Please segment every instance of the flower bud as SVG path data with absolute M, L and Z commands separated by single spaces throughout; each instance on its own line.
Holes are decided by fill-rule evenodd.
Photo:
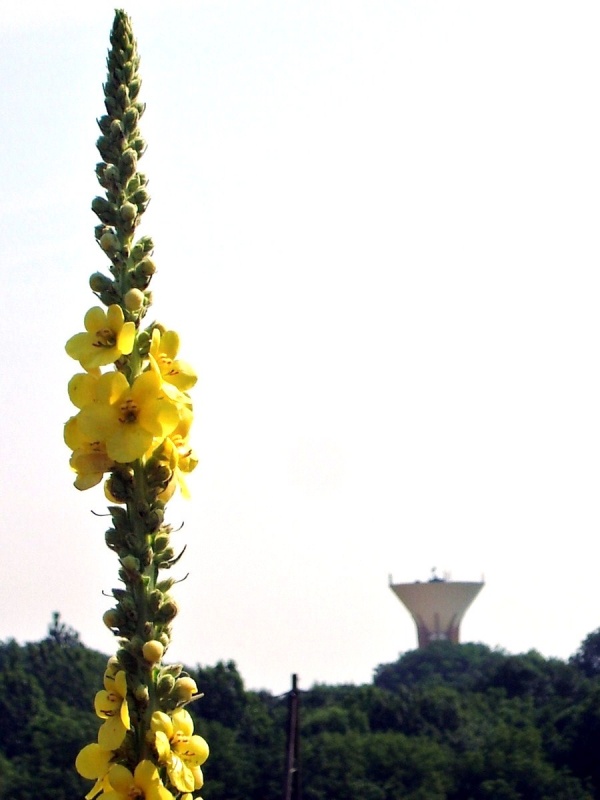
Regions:
M 131 148 L 127 148 L 121 155 L 118 160 L 118 166 L 122 179 L 125 181 L 132 177 L 136 170 L 138 157 L 136 151 Z
M 135 264 L 146 256 L 151 254 L 155 248 L 151 237 L 147 236 L 143 236 L 137 241 L 132 250 L 131 255 Z
M 99 293 L 113 287 L 113 281 L 109 278 L 103 274 L 99 272 L 95 272 L 90 276 L 89 283 L 91 289 L 95 292 Z
M 100 246 L 105 252 L 109 253 L 113 252 L 119 248 L 119 242 L 117 236 L 111 231 L 105 231 L 100 238 L 99 242 Z
M 169 695 L 173 690 L 176 682 L 174 678 L 170 675 L 163 675 L 159 680 L 157 684 L 157 694 L 161 697 L 165 697 Z
M 142 652 L 145 660 L 151 663 L 156 663 L 160 661 L 164 653 L 164 648 L 160 641 L 152 640 L 145 643 L 142 648 Z
M 155 536 L 154 543 L 154 548 L 155 552 L 162 552 L 169 544 L 170 539 L 169 534 L 162 532 Z
M 177 605 L 174 600 L 169 599 L 162 603 L 154 618 L 155 622 L 159 624 L 169 623 L 174 619 L 178 611 Z
M 161 669 L 161 675 L 171 675 L 175 678 L 179 678 L 180 675 L 183 669 L 183 665 L 179 664 L 175 664 L 173 665 L 167 665 Z
M 96 196 L 92 202 L 91 206 L 92 210 L 99 218 L 102 222 L 108 225 L 113 225 L 116 220 L 116 209 L 113 203 L 111 203 L 104 197 Z
M 134 695 L 139 702 L 146 704 L 149 700 L 149 691 L 147 686 L 140 684 L 134 691 Z
M 132 555 L 128 555 L 121 559 L 121 563 L 124 569 L 128 572 L 139 572 L 140 568 L 140 564 L 139 560 Z
M 138 213 L 137 206 L 130 202 L 126 202 L 121 205 L 119 212 L 122 219 L 126 221 L 130 221 L 134 220 Z
M 123 125 L 124 129 L 128 134 L 133 132 L 138 124 L 139 118 L 139 114 L 138 110 L 134 107 L 129 107 L 123 116 Z
M 146 257 L 137 264 L 136 271 L 141 276 L 149 278 L 155 274 L 156 270 L 156 264 L 150 257 Z
M 194 680 L 188 676 L 178 678 L 175 682 L 174 692 L 176 695 L 178 701 L 182 704 L 190 702 L 194 696 L 198 694 L 197 686 Z
M 117 610 L 113 608 L 106 611 L 103 616 L 103 621 L 107 628 L 114 629 L 119 627 L 119 615 Z
M 156 614 L 160 608 L 161 602 L 163 598 L 163 593 L 158 590 L 153 590 L 148 597 L 148 607 L 151 613 Z
M 126 308 L 130 311 L 139 311 L 144 305 L 145 298 L 143 292 L 137 288 L 133 288 L 126 293 L 124 297 L 124 301 Z

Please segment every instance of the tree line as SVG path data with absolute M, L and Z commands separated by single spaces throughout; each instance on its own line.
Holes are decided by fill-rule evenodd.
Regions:
M 369 800 L 587 800 L 600 799 L 600 629 L 589 635 L 569 661 L 545 658 L 535 651 L 514 655 L 479 644 L 434 643 L 426 649 L 404 652 L 396 662 L 375 667 L 372 683 L 362 685 L 317 685 L 300 692 L 300 782 L 303 800 L 334 800 L 353 797 Z M 13 641 L 0 642 L 0 800 L 76 800 L 91 788 L 76 773 L 72 765 L 81 746 L 96 739 L 98 724 L 92 705 L 106 662 L 106 656 L 83 645 L 76 633 L 55 616 L 43 641 L 21 645 Z M 236 665 L 231 661 L 187 669 L 205 697 L 188 707 L 194 717 L 196 729 L 210 743 L 211 755 L 205 766 L 204 800 L 282 800 L 288 706 L 286 697 L 246 690 Z

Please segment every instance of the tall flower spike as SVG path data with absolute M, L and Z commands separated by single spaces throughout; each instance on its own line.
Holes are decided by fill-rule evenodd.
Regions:
M 203 785 L 201 765 L 209 754 L 206 742 L 194 733 L 190 717 L 184 706 L 200 696 L 192 678 L 183 674 L 181 665 L 163 666 L 162 659 L 168 648 L 177 605 L 169 593 L 176 580 L 161 578 L 161 570 L 172 568 L 180 559 L 171 543 L 171 527 L 165 523 L 165 505 L 177 487 L 188 496 L 182 474 L 191 472 L 198 462 L 188 441 L 194 411 L 188 392 L 197 381 L 193 368 L 178 357 L 179 335 L 155 322 L 144 329 L 140 325 L 152 302 L 148 287 L 155 272 L 152 240 L 146 236 L 133 240 L 149 198 L 146 178 L 136 168 L 146 146 L 137 125 L 145 107 L 138 99 L 140 84 L 137 47 L 127 14 L 116 11 L 107 63 L 108 75 L 104 87 L 106 112 L 98 121 L 101 132 L 97 144 L 102 160 L 95 169 L 105 196 L 96 197 L 91 206 L 101 222 L 94 231 L 102 252 L 108 257 L 110 277 L 98 271 L 90 277 L 90 287 L 107 311 L 96 305 L 84 315 L 84 331 L 71 336 L 65 350 L 85 369 L 69 381 L 68 394 L 77 411 L 65 424 L 64 439 L 72 452 L 70 464 L 76 474 L 75 487 L 86 491 L 106 477 L 105 493 L 111 502 L 112 527 L 105 534 L 107 546 L 118 556 L 120 587 L 112 590 L 114 603 L 102 620 L 118 639 L 119 648 L 106 667 L 103 689 L 96 694 L 93 705 L 100 720 L 97 741 L 82 747 L 75 765 L 80 775 L 96 782 L 86 797 L 90 800 L 100 794 L 107 800 L 128 800 L 134 797 L 149 800 L 192 800 L 192 793 Z M 157 720 L 162 720 L 165 730 L 157 729 Z

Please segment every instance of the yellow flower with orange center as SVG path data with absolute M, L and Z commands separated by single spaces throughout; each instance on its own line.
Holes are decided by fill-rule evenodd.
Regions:
M 107 384 L 98 401 L 85 406 L 78 416 L 78 425 L 86 440 L 104 443 L 108 457 L 119 463 L 127 463 L 137 460 L 157 447 L 179 424 L 179 414 L 177 405 L 165 395 L 160 375 L 157 369 L 150 369 L 137 377 L 131 386 L 124 375 L 118 372 L 105 374 L 98 380 Z
M 203 737 L 193 734 L 193 721 L 190 714 L 183 708 L 178 708 L 169 715 L 160 711 L 154 712 L 151 721 L 151 729 L 154 733 L 156 749 L 159 761 L 166 765 L 167 773 L 171 782 L 176 789 L 182 792 L 190 792 L 202 788 L 203 778 L 201 766 L 209 756 L 209 747 Z
M 121 668 L 116 658 L 110 657 L 104 676 L 104 689 L 98 692 L 95 697 L 94 704 L 97 716 L 106 721 L 100 727 L 98 734 L 98 744 L 103 751 L 113 751 L 120 747 L 131 725 L 127 700 L 127 692 L 126 673 Z
M 153 331 L 150 349 L 150 354 L 156 361 L 164 380 L 173 385 L 181 391 L 185 392 L 194 386 L 197 380 L 197 376 L 191 366 L 186 362 L 176 358 L 179 348 L 179 335 L 173 330 L 162 332 L 156 326 Z
M 85 370 L 90 370 L 113 363 L 122 355 L 127 355 L 132 352 L 135 340 L 135 324 L 131 322 L 125 322 L 122 308 L 118 304 L 113 304 L 105 311 L 99 307 L 94 307 L 87 312 L 84 318 L 84 326 L 86 330 L 71 337 L 66 344 L 66 350 L 69 356 L 79 361 Z
M 174 800 L 174 796 L 162 783 L 156 765 L 149 760 L 145 759 L 138 764 L 133 773 L 123 765 L 116 764 L 111 767 L 108 773 L 108 782 L 112 788 L 101 796 L 103 800 Z

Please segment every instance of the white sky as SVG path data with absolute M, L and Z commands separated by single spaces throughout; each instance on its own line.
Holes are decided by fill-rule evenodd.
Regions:
M 427 578 L 433 565 L 459 579 L 487 581 L 464 621 L 463 640 L 567 658 L 600 622 L 598 598 L 600 405 L 599 350 L 600 91 L 599 8 L 597 2 L 397 0 L 212 1 L 158 4 L 127 2 L 139 43 L 147 111 L 141 128 L 150 147 L 140 166 L 148 174 L 153 199 L 140 230 L 156 242 L 155 316 L 182 334 L 182 355 L 197 367 L 195 445 L 202 463 L 190 481 L 193 500 L 171 504 L 170 522 L 186 522 L 176 541 L 188 549 L 175 575 L 191 574 L 175 591 L 181 606 L 169 658 L 193 664 L 233 658 L 249 687 L 284 692 L 296 671 L 302 684 L 370 681 L 373 668 L 416 646 L 414 623 L 387 586 L 389 572 L 398 582 Z M 111 653 L 115 643 L 100 621 L 117 574 L 116 559 L 104 546 L 105 502 L 101 488 L 80 494 L 73 487 L 61 427 L 72 412 L 65 385 L 78 366 L 63 351 L 93 301 L 87 277 L 107 264 L 93 239 L 97 127 L 113 3 L 92 3 L 20 3 L 0 19 L 0 177 L 0 333 L 4 348 L 0 604 L 0 638 L 39 639 L 56 609 L 89 645 Z

